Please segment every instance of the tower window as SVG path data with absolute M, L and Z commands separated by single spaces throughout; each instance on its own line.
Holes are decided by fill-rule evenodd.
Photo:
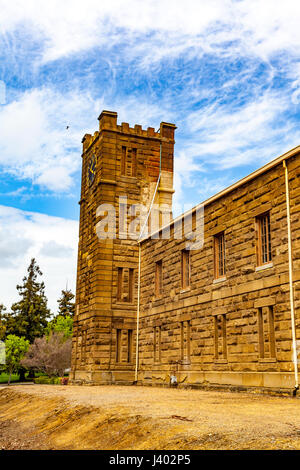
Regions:
M 128 363 L 132 362 L 132 358 L 133 340 L 133 331 L 132 329 L 128 329 L 127 338 L 128 342 L 127 347 L 127 361 Z
M 136 177 L 137 167 L 137 149 L 135 148 L 127 148 L 126 146 L 122 146 L 121 165 L 121 175 L 127 176 Z
M 116 332 L 116 362 L 121 362 L 121 351 L 122 331 L 121 329 L 117 329 Z
M 125 268 L 119 267 L 117 274 L 117 302 L 127 302 L 132 303 L 134 299 L 134 268 Z

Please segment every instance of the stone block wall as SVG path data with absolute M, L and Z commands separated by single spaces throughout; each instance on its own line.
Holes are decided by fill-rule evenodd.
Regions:
M 169 385 L 171 375 L 175 375 L 180 385 L 219 385 L 268 387 L 284 389 L 294 387 L 294 366 L 292 360 L 292 341 L 289 290 L 287 212 L 284 169 L 281 161 L 274 167 L 245 182 L 218 198 L 211 198 L 204 206 L 204 246 L 199 250 L 190 250 L 190 286 L 183 290 L 181 275 L 182 266 L 181 255 L 186 246 L 186 239 L 174 240 L 174 227 L 171 227 L 171 240 L 145 240 L 142 244 L 141 306 L 139 357 L 139 383 Z M 288 159 L 292 236 L 294 289 L 296 316 L 297 340 L 300 341 L 300 220 L 299 216 L 300 200 L 300 159 L 298 154 Z M 266 212 L 270 214 L 271 247 L 272 261 L 258 267 L 257 254 L 257 217 Z M 226 260 L 226 275 L 216 280 L 214 273 L 214 235 L 224 231 Z M 155 295 L 155 264 L 162 260 L 162 294 Z M 193 216 L 193 230 L 195 230 L 195 216 Z

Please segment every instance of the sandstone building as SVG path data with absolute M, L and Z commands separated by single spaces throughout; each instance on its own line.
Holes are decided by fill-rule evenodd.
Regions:
M 173 185 L 174 125 L 162 122 L 158 131 L 151 128 L 144 130 L 138 124 L 132 129 L 127 123 L 117 124 L 117 113 L 103 111 L 99 118 L 100 124 L 99 133 L 84 136 L 83 143 L 76 309 L 74 325 L 71 378 L 74 383 L 129 384 L 169 385 L 172 380 L 180 386 L 234 386 L 242 388 L 254 387 L 295 391 L 298 387 L 298 368 L 297 347 L 300 342 L 300 184 L 300 147 L 293 149 L 209 199 L 183 216 L 166 223 L 164 215 L 172 205 Z M 127 206 L 142 204 L 147 208 L 146 230 L 135 239 L 129 238 L 123 221 L 131 222 L 133 213 L 127 212 Z M 104 204 L 113 205 L 116 216 L 114 231 L 118 236 L 99 239 L 97 229 L 104 215 L 97 209 Z M 161 207 L 158 230 L 150 231 L 153 203 Z M 189 249 L 191 241 L 200 229 L 204 237 L 198 249 Z M 201 207 L 202 225 L 197 223 L 197 212 Z M 182 237 L 177 235 L 186 222 L 187 229 Z

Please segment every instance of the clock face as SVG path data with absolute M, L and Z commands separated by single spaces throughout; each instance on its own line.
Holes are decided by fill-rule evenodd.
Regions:
M 92 184 L 95 178 L 96 172 L 96 157 L 97 156 L 93 155 L 90 160 L 88 166 L 88 179 L 90 184 Z

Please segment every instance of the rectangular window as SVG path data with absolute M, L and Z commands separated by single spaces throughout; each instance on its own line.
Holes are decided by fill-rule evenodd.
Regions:
M 127 154 L 127 150 L 126 146 L 122 146 L 122 150 L 121 163 L 121 175 L 126 175 L 126 166 Z
M 127 238 L 126 236 L 124 237 L 123 234 L 125 233 L 126 235 L 127 231 L 127 203 L 121 203 L 120 201 L 119 208 L 119 230 L 120 238 Z
M 154 327 L 153 332 L 153 339 L 154 357 L 154 362 L 161 362 L 161 326 L 156 326 L 158 327 Z
M 133 338 L 133 330 L 129 329 L 128 332 L 128 337 L 127 354 L 127 361 L 128 363 L 132 362 L 132 356 Z
M 131 151 L 131 175 L 132 177 L 136 177 L 137 159 L 137 149 L 135 148 L 134 147 Z
M 226 320 L 226 314 L 216 315 L 214 317 L 214 355 L 216 360 L 220 359 L 227 360 L 227 343 Z
M 117 302 L 127 302 L 132 303 L 134 300 L 134 268 L 123 268 L 119 267 L 117 273 Z
M 121 345 L 122 335 L 122 331 L 121 329 L 117 329 L 116 332 L 116 361 L 117 363 L 121 362 Z
M 128 282 L 128 300 L 129 302 L 133 302 L 134 288 L 134 269 L 130 268 L 129 267 L 128 274 L 129 279 Z
M 181 284 L 183 289 L 189 288 L 190 284 L 190 251 L 188 250 L 182 250 L 181 265 Z
M 190 335 L 191 337 L 190 326 L 190 320 L 186 321 L 180 322 L 180 332 L 181 352 L 181 359 L 182 361 L 187 360 L 185 361 L 190 361 L 190 356 L 191 340 Z
M 81 343 L 81 362 L 85 363 L 86 361 L 86 354 L 87 336 L 87 330 L 83 330 L 82 332 Z
M 258 328 L 259 350 L 259 358 L 262 359 L 267 358 L 271 358 L 276 359 L 275 329 L 274 316 L 274 311 L 273 306 L 268 306 L 270 307 L 262 308 L 262 307 L 258 309 Z
M 256 218 L 258 232 L 257 243 L 257 255 L 258 253 L 257 260 L 258 266 L 269 263 L 272 259 L 271 248 L 271 243 L 270 220 L 270 212 L 262 215 Z
M 135 148 L 127 148 L 126 146 L 122 146 L 121 165 L 121 175 L 125 176 L 129 176 L 136 177 L 137 169 L 137 149 Z
M 155 295 L 157 296 L 161 295 L 162 291 L 162 260 L 156 262 L 155 269 Z
M 118 272 L 117 287 L 117 299 L 118 301 L 122 301 L 123 285 L 123 268 L 118 268 Z
M 214 236 L 214 273 L 215 279 L 221 278 L 225 276 L 226 272 L 225 248 L 225 236 L 224 232 Z

